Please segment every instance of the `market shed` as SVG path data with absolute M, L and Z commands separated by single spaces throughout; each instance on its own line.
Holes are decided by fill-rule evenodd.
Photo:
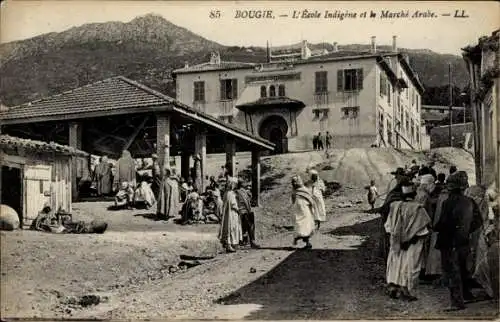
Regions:
M 168 96 L 122 76 L 117 76 L 36 101 L 31 102 L 0 112 L 1 128 L 2 133 L 47 141 L 53 141 L 80 149 L 95 155 L 106 155 L 117 160 L 123 150 L 129 150 L 134 158 L 150 157 L 152 153 L 158 154 L 160 166 L 164 167 L 164 160 L 167 160 L 166 166 L 171 166 L 171 156 L 181 156 L 181 176 L 188 177 L 190 158 L 194 155 L 200 155 L 202 162 L 202 183 L 203 189 L 208 184 L 205 179 L 206 173 L 206 154 L 225 152 L 227 165 L 233 173 L 236 165 L 235 158 L 236 151 L 252 151 L 252 193 L 255 205 L 259 203 L 260 185 L 260 156 L 262 151 L 274 150 L 275 146 L 267 140 L 183 104 Z M 78 178 L 83 176 L 74 163 L 73 168 L 73 196 L 77 195 Z
M 48 201 L 52 209 L 70 211 L 72 198 L 71 194 L 72 164 L 76 158 L 87 158 L 89 154 L 71 147 L 58 144 L 19 138 L 6 135 L 0 135 L 0 156 L 1 170 L 0 203 L 10 206 L 18 213 L 22 224 L 29 224 Z

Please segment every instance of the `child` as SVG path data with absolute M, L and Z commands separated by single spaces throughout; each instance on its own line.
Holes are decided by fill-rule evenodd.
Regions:
M 378 196 L 378 191 L 375 185 L 375 181 L 373 180 L 370 181 L 370 186 L 366 186 L 365 189 L 369 190 L 368 191 L 367 199 L 368 197 L 368 202 L 370 205 L 372 210 L 376 207 L 374 207 L 376 199 Z

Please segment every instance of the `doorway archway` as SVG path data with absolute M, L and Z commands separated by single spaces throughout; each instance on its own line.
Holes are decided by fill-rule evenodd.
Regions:
M 287 146 L 286 137 L 288 130 L 288 126 L 284 118 L 278 115 L 274 115 L 268 117 L 262 121 L 259 131 L 259 135 L 263 138 L 275 144 L 275 150 L 272 152 L 275 154 L 280 154 L 286 152 Z

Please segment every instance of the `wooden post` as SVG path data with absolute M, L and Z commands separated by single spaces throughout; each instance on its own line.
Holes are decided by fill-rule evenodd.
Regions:
M 229 137 L 226 137 L 225 147 L 226 155 L 226 163 L 225 165 L 231 176 L 236 176 L 236 164 L 235 159 L 236 149 L 236 145 L 234 139 L 234 138 L 227 136 Z
M 252 204 L 257 207 L 260 206 L 260 153 L 262 153 L 258 150 L 252 150 L 251 158 L 252 180 Z
M 160 113 L 156 115 L 157 125 L 157 142 L 156 146 L 157 150 L 158 160 L 162 175 L 163 175 L 165 168 L 170 168 L 170 116 L 164 113 Z
M 206 183 L 207 185 L 207 180 L 205 180 L 207 166 L 206 168 L 206 133 L 203 131 L 198 131 L 200 132 L 196 133 L 195 140 L 195 154 L 200 156 L 201 158 L 201 179 L 202 191 L 198 191 L 201 193 L 205 191 Z
M 71 122 L 69 125 L 69 146 L 74 148 L 81 149 L 82 147 L 82 128 L 81 123 L 75 122 Z M 77 180 L 78 172 L 78 157 L 71 157 L 71 197 L 72 201 L 76 201 L 78 198 L 78 184 Z
M 181 158 L 181 176 L 185 179 L 187 180 L 190 176 L 190 154 L 187 149 L 185 149 L 182 151 Z

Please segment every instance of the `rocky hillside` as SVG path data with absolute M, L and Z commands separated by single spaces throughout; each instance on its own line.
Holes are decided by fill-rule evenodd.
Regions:
M 186 61 L 193 64 L 208 60 L 212 50 L 219 50 L 223 59 L 256 62 L 265 61 L 265 48 L 251 47 L 226 47 L 201 37 L 158 16 L 150 14 L 133 20 L 127 23 L 117 22 L 87 24 L 58 33 L 51 33 L 20 41 L 0 45 L 0 100 L 8 107 L 80 86 L 116 75 L 123 75 L 173 96 L 175 95 L 175 85 L 171 77 L 172 70 L 183 66 Z M 455 85 L 462 87 L 466 84 L 466 72 L 461 58 L 457 56 L 438 54 L 428 50 L 403 50 L 408 52 L 412 64 L 427 88 L 447 84 L 447 65 L 450 61 L 454 68 Z M 340 49 L 367 50 L 366 45 L 344 45 Z M 318 47 L 332 46 L 318 43 Z M 432 98 L 425 103 L 432 104 Z

